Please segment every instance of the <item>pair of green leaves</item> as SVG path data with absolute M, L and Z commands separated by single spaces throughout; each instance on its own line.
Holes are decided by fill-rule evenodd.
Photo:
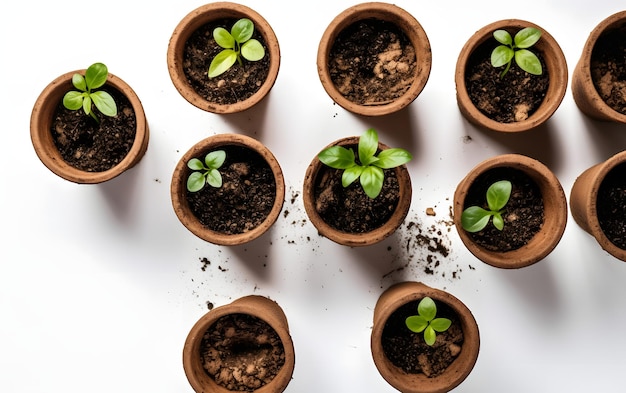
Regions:
M 189 175 L 187 182 L 187 189 L 191 192 L 196 192 L 202 189 L 207 184 L 215 188 L 221 187 L 222 183 L 222 178 L 221 174 L 218 170 L 223 164 L 226 158 L 226 153 L 222 150 L 217 150 L 207 154 L 204 159 L 204 163 L 195 157 L 188 161 L 187 166 L 194 171 Z
M 347 187 L 358 179 L 366 195 L 374 200 L 381 192 L 384 180 L 384 174 L 383 169 L 389 169 L 397 167 L 406 163 L 412 159 L 411 155 L 408 151 L 398 148 L 393 148 L 382 150 L 377 156 L 378 146 L 378 133 L 373 129 L 369 129 L 359 138 L 358 149 L 358 162 L 353 150 L 340 146 L 332 146 L 319 153 L 318 157 L 321 162 L 330 167 L 336 169 L 343 170 L 342 177 L 342 183 L 343 187 Z
M 444 318 L 436 318 L 437 310 L 435 302 L 429 297 L 425 297 L 418 303 L 418 315 L 410 316 L 406 318 L 405 322 L 407 327 L 412 331 L 416 333 L 424 332 L 424 339 L 427 345 L 432 346 L 436 340 L 436 332 L 445 332 L 451 325 L 451 320 Z
M 502 215 L 502 209 L 505 207 L 509 200 L 512 188 L 511 182 L 507 180 L 502 180 L 492 184 L 488 189 L 486 193 L 486 197 L 489 210 L 484 209 L 478 206 L 471 206 L 467 208 L 462 212 L 461 221 L 462 227 L 469 232 L 478 232 L 485 228 L 492 216 L 493 218 L 493 224 L 498 230 L 502 230 L 504 226 L 504 221 Z
M 241 56 L 249 61 L 257 61 L 263 58 L 265 54 L 265 50 L 259 41 L 251 38 L 254 32 L 254 25 L 252 21 L 246 18 L 242 18 L 235 23 L 229 32 L 225 29 L 221 27 L 215 28 L 213 32 L 213 36 L 217 44 L 225 50 L 217 54 L 210 64 L 208 74 L 209 78 L 217 77 L 228 70 L 237 62 L 242 65 Z
M 541 63 L 537 56 L 527 48 L 531 47 L 541 38 L 541 31 L 535 28 L 528 27 L 519 31 L 513 39 L 506 30 L 496 30 L 493 34 L 494 38 L 502 44 L 496 47 L 491 54 L 491 63 L 493 67 L 500 67 L 506 65 L 506 67 L 500 75 L 501 79 L 509 70 L 514 59 L 516 63 L 522 70 L 534 75 L 541 75 L 543 71 Z
M 72 80 L 73 86 L 80 91 L 70 91 L 66 93 L 63 99 L 63 105 L 70 110 L 77 110 L 82 107 L 85 113 L 98 122 L 100 122 L 92 107 L 92 102 L 102 114 L 112 117 L 117 116 L 117 106 L 112 96 L 108 93 L 104 91 L 93 91 L 103 86 L 107 80 L 108 72 L 106 65 L 99 63 L 93 63 L 86 71 L 84 76 L 77 73 L 73 75 Z

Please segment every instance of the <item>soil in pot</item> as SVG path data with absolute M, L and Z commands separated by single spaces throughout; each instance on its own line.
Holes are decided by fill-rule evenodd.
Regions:
M 513 184 L 510 198 L 504 209 L 502 216 L 504 220 L 504 227 L 501 231 L 495 228 L 491 222 L 481 231 L 469 234 L 473 241 L 484 248 L 493 251 L 505 252 L 519 249 L 530 241 L 534 235 L 540 231 L 544 221 L 544 206 L 541 192 L 537 184 L 523 171 L 508 167 L 500 167 L 486 171 L 476 178 L 469 189 L 464 202 L 464 209 L 470 206 L 479 206 L 487 209 L 486 192 L 490 185 L 499 180 L 509 180 Z
M 213 30 L 217 27 L 222 27 L 230 31 L 237 18 L 227 18 L 209 22 L 199 28 L 190 36 L 185 45 L 184 53 L 183 70 L 190 84 L 196 92 L 210 102 L 222 105 L 232 104 L 249 98 L 259 90 L 268 76 L 270 66 L 269 51 L 263 37 L 256 29 L 252 37 L 260 42 L 265 50 L 265 55 L 260 61 L 248 61 L 243 59 L 243 66 L 236 62 L 231 68 L 221 75 L 211 79 L 208 78 L 208 70 L 212 59 L 224 49 L 219 47 L 213 37 Z
M 537 110 L 545 98 L 549 85 L 549 77 L 546 64 L 540 52 L 534 51 L 542 65 L 543 75 L 531 75 L 514 63 L 502 79 L 500 75 L 504 67 L 494 68 L 491 64 L 491 51 L 500 44 L 493 38 L 478 46 L 468 59 L 465 74 L 465 79 L 468 96 L 477 109 L 490 118 L 501 123 L 508 123 L 526 120 Z M 515 32 L 509 32 L 514 36 Z
M 206 331 L 200 346 L 200 351 L 205 371 L 220 385 L 231 391 L 253 391 L 272 381 L 285 363 L 285 352 L 282 342 L 274 329 L 261 319 L 245 314 L 229 314 L 220 318 Z
M 276 182 L 272 171 L 269 165 L 261 155 L 247 148 L 241 146 L 227 145 L 219 148 L 226 152 L 226 158 L 224 164 L 219 169 L 222 176 L 223 183 L 220 188 L 214 188 L 207 185 L 198 192 L 186 192 L 186 197 L 191 210 L 201 223 L 211 230 L 228 234 L 238 234 L 246 232 L 256 227 L 266 219 L 271 211 L 276 197 Z M 195 158 L 204 160 L 204 156 Z
M 100 123 L 96 122 L 91 116 L 85 114 L 83 110 L 67 110 L 60 101 L 55 112 L 51 127 L 52 138 L 56 147 L 64 160 L 71 166 L 87 172 L 103 172 L 119 164 L 126 156 L 131 149 L 134 142 L 137 125 L 135 113 L 128 99 L 116 89 L 109 86 L 102 89 L 112 95 L 117 105 L 118 113 L 114 118 L 103 115 L 96 110 Z
M 406 34 L 391 22 L 371 18 L 362 20 L 354 23 L 339 33 L 335 40 L 329 54 L 329 70 L 332 82 L 344 97 L 357 104 L 364 105 L 383 105 L 392 102 L 403 95 L 410 87 L 414 80 L 417 64 L 415 49 Z
M 597 91 L 605 103 L 619 113 L 626 114 L 626 26 L 610 30 L 600 36 L 596 42 L 591 57 L 591 62 L 590 67 L 592 80 Z
M 616 246 L 622 249 L 626 249 L 626 164 L 620 164 L 609 171 L 602 182 L 598 190 L 597 201 L 597 213 L 600 226 L 607 238 Z

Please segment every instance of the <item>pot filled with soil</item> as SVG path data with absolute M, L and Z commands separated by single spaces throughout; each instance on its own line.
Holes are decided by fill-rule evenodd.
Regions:
M 557 246 L 564 232 L 567 220 L 567 204 L 564 192 L 559 181 L 549 168 L 537 160 L 518 154 L 504 154 L 485 160 L 472 169 L 458 185 L 454 195 L 454 223 L 461 240 L 470 252 L 479 259 L 492 266 L 509 269 L 526 267 L 543 259 Z
M 318 48 L 317 61 L 318 72 L 322 86 L 334 102 L 353 113 L 368 116 L 380 116 L 396 112 L 412 103 L 422 91 L 425 86 L 430 74 L 432 59 L 430 44 L 424 29 L 414 17 L 402 8 L 391 4 L 376 2 L 369 2 L 352 6 L 341 13 L 329 24 L 322 37 Z
M 592 30 L 586 42 L 581 55 L 572 75 L 572 92 L 576 103 L 580 110 L 587 115 L 598 120 L 626 123 L 626 55 L 626 11 L 621 11 L 606 18 Z
M 486 129 L 502 132 L 515 132 L 526 131 L 537 127 L 547 121 L 561 104 L 567 88 L 568 74 L 566 61 L 563 52 L 555 39 L 547 31 L 533 23 L 516 19 L 508 19 L 495 22 L 480 29 L 466 42 L 459 55 L 456 66 L 455 77 L 457 103 L 463 116 L 474 125 Z
M 283 392 L 291 380 L 295 365 L 295 352 L 286 317 L 281 307 L 274 301 L 262 296 L 251 295 L 240 298 L 231 303 L 211 310 L 196 322 L 187 336 L 183 350 L 183 367 L 188 380 L 194 390 L 199 393 L 203 392 L 226 393 L 236 391 L 242 391 L 262 393 L 278 393 Z
M 203 110 L 220 114 L 240 112 L 250 108 L 262 100 L 270 91 L 276 81 L 280 64 L 280 49 L 275 33 L 267 21 L 255 11 L 243 5 L 229 2 L 216 2 L 200 6 L 185 16 L 176 27 L 170 39 L 167 54 L 168 69 L 172 81 L 177 90 L 188 102 Z M 216 75 L 209 75 L 209 71 L 216 56 L 222 59 L 222 65 L 232 65 Z M 226 48 L 214 38 L 221 36 L 227 41 L 232 43 L 232 48 Z M 251 47 L 257 49 L 260 45 L 262 56 L 250 55 Z M 242 19 L 253 24 L 243 25 L 238 24 Z M 216 35 L 216 29 L 221 32 Z
M 607 160 L 591 167 L 584 171 L 575 181 L 570 193 L 570 206 L 573 218 L 580 227 L 594 237 L 601 247 L 611 255 L 626 262 L 626 152 L 620 152 Z
M 93 184 L 105 182 L 116 177 L 139 162 L 147 150 L 149 138 L 149 130 L 143 107 L 139 98 L 130 86 L 117 76 L 110 74 L 103 64 L 97 63 L 86 69 L 72 71 L 59 76 L 46 86 L 36 101 L 31 114 L 30 125 L 31 140 L 37 156 L 48 169 L 63 179 L 80 184 Z M 85 104 L 89 114 L 83 108 L 82 98 L 76 109 L 68 109 L 64 104 L 64 98 L 68 93 L 82 97 L 82 93 L 73 83 L 74 78 L 81 82 L 77 84 L 85 89 L 93 87 L 85 85 L 85 79 L 96 84 L 89 93 L 96 98 Z M 100 112 L 93 103 L 105 95 L 114 101 L 115 111 L 109 106 L 102 107 L 106 115 Z M 89 78 L 84 78 L 89 68 Z
M 205 139 L 197 143 L 182 156 L 174 170 L 171 186 L 171 197 L 174 210 L 181 223 L 195 235 L 204 240 L 219 245 L 234 245 L 246 243 L 257 238 L 266 232 L 276 221 L 284 204 L 285 186 L 282 170 L 277 160 L 267 147 L 253 138 L 244 135 L 228 134 L 219 134 Z M 215 155 L 222 157 L 214 160 Z M 215 182 L 219 177 L 219 185 Z
M 379 297 L 374 310 L 374 318 L 371 339 L 371 349 L 374 362 L 382 377 L 393 387 L 403 393 L 433 393 L 448 392 L 463 382 L 473 369 L 478 357 L 480 346 L 480 341 L 478 325 L 470 310 L 457 298 L 447 292 L 427 286 L 418 282 L 403 282 L 392 286 Z M 427 299 L 430 303 L 430 307 L 425 306 Z M 421 325 L 420 329 L 414 328 Z

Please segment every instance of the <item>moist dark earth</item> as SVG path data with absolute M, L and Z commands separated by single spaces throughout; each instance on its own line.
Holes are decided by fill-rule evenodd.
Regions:
M 620 113 L 626 114 L 626 26 L 609 31 L 604 34 L 597 40 L 591 55 L 591 74 L 594 85 L 602 98 L 611 108 Z
M 621 164 L 610 170 L 602 182 L 598 191 L 597 200 L 597 213 L 600 226 L 607 237 L 613 244 L 622 249 L 626 249 L 626 164 Z

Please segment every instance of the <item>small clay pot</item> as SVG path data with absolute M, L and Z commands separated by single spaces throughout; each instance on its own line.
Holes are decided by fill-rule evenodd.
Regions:
M 431 47 L 427 36 L 424 30 L 417 20 L 409 13 L 396 5 L 378 2 L 367 2 L 350 7 L 334 18 L 325 31 L 320 41 L 317 56 L 317 64 L 320 81 L 325 90 L 332 100 L 350 112 L 366 116 L 380 116 L 390 114 L 399 111 L 414 101 L 425 87 L 430 74 L 432 59 Z M 399 98 L 389 103 L 378 105 L 362 105 L 351 101 L 342 95 L 331 79 L 329 71 L 329 55 L 336 38 L 343 30 L 356 22 L 371 18 L 388 22 L 395 24 L 410 40 L 415 50 L 418 64 L 415 73 L 415 79 L 410 88 Z
M 117 76 L 109 73 L 107 78 L 106 85 L 111 86 L 125 96 L 131 104 L 135 114 L 137 124 L 134 143 L 125 158 L 115 166 L 105 171 L 99 172 L 87 172 L 70 165 L 63 159 L 54 142 L 51 129 L 55 112 L 67 92 L 75 89 L 72 83 L 72 76 L 77 73 L 84 75 L 87 70 L 83 69 L 66 73 L 53 80 L 42 92 L 36 101 L 31 114 L 30 125 L 31 140 L 36 153 L 43 164 L 51 171 L 63 179 L 80 184 L 97 184 L 113 179 L 138 163 L 146 152 L 149 140 L 149 129 L 145 113 L 139 98 L 130 86 Z
M 570 195 L 570 207 L 572 215 L 575 221 L 581 228 L 594 237 L 601 247 L 611 255 L 622 261 L 626 261 L 626 250 L 618 247 L 609 240 L 602 229 L 599 222 L 597 208 L 598 193 L 603 181 L 609 172 L 618 165 L 626 163 L 626 151 L 623 151 L 602 162 L 591 167 L 584 171 L 575 181 L 572 187 Z
M 200 393 L 210 392 L 215 393 L 231 393 L 233 392 L 216 383 L 206 371 L 203 366 L 200 351 L 202 339 L 206 331 L 220 318 L 230 314 L 246 314 L 261 319 L 275 330 L 283 344 L 285 355 L 285 362 L 281 369 L 272 381 L 258 389 L 254 390 L 255 393 L 279 393 L 284 391 L 291 380 L 295 365 L 295 352 L 293 342 L 289 332 L 288 321 L 281 307 L 274 301 L 262 296 L 252 295 L 240 298 L 229 304 L 215 308 L 204 315 L 193 326 L 186 339 L 183 350 L 183 367 L 187 378 L 195 392 Z
M 373 326 L 371 337 L 371 350 L 374 362 L 382 377 L 393 387 L 403 393 L 439 393 L 448 392 L 463 382 L 473 369 L 478 357 L 480 346 L 480 339 L 478 325 L 470 310 L 458 299 L 449 293 L 441 290 L 429 287 L 422 283 L 416 282 L 404 282 L 389 287 L 379 298 L 374 309 Z M 400 307 L 408 303 L 420 300 L 425 297 L 429 297 L 435 301 L 448 305 L 457 315 L 460 321 L 464 339 L 460 353 L 452 363 L 442 374 L 430 378 L 422 374 L 411 374 L 405 372 L 393 364 L 385 355 L 382 345 L 382 336 L 385 325 L 389 317 Z
M 317 229 L 319 234 L 339 244 L 349 246 L 366 246 L 380 242 L 396 231 L 403 222 L 409 210 L 412 197 L 411 179 L 408 170 L 405 165 L 394 168 L 399 184 L 399 202 L 393 214 L 385 224 L 369 232 L 363 233 L 349 233 L 338 230 L 323 220 L 316 209 L 315 187 L 320 173 L 324 166 L 316 155 L 306 170 L 303 189 L 303 201 L 305 209 L 310 221 Z M 347 137 L 336 141 L 330 144 L 323 149 L 333 146 L 358 146 L 359 137 Z M 379 141 L 379 149 L 384 150 L 389 147 Z
M 486 26 L 476 32 L 466 43 L 458 56 L 455 73 L 456 95 L 458 106 L 462 114 L 468 121 L 477 126 L 486 129 L 501 132 L 517 132 L 526 131 L 538 127 L 549 119 L 561 104 L 567 88 L 568 77 L 567 64 L 563 52 L 555 39 L 544 29 L 533 23 L 516 19 L 499 20 Z M 526 27 L 533 27 L 539 29 L 542 33 L 541 38 L 532 48 L 536 53 L 540 53 L 544 59 L 550 80 L 548 90 L 542 103 L 536 111 L 525 120 L 507 123 L 499 122 L 490 118 L 481 112 L 470 99 L 467 89 L 465 78 L 468 60 L 474 51 L 482 44 L 488 40 L 493 39 L 493 31 L 500 29 L 508 30 L 512 33 Z
M 485 160 L 472 169 L 464 179 L 458 184 L 454 196 L 454 223 L 461 240 L 470 252 L 480 260 L 495 267 L 511 269 L 526 267 L 543 259 L 553 250 L 560 241 L 564 232 L 567 220 L 567 201 L 562 187 L 559 181 L 549 168 L 540 162 L 532 158 L 517 154 L 504 154 Z M 525 245 L 518 249 L 502 252 L 488 250 L 474 242 L 467 231 L 463 229 L 461 222 L 461 216 L 465 206 L 465 200 L 470 188 L 479 176 L 493 168 L 506 167 L 523 171 L 527 175 L 536 183 L 539 188 L 544 204 L 544 221 L 539 232 Z
M 622 28 L 626 25 L 626 11 L 621 11 L 606 18 L 592 30 L 585 44 L 581 55 L 572 75 L 572 91 L 574 99 L 578 107 L 582 112 L 591 117 L 598 120 L 615 122 L 620 123 L 626 123 L 626 115 L 616 111 L 608 105 L 601 97 L 595 87 L 591 75 L 591 56 L 597 41 L 603 34 L 613 29 Z
M 258 13 L 246 6 L 229 2 L 215 2 L 198 7 L 183 18 L 176 27 L 169 41 L 167 56 L 168 69 L 172 82 L 180 94 L 190 103 L 198 108 L 210 112 L 220 114 L 236 113 L 249 109 L 261 101 L 271 90 L 277 78 L 280 65 L 280 50 L 277 38 L 269 23 Z M 250 19 L 254 24 L 255 30 L 261 34 L 267 46 L 266 56 L 269 56 L 270 62 L 269 74 L 258 91 L 250 97 L 242 101 L 232 104 L 221 104 L 210 102 L 196 92 L 188 82 L 183 70 L 184 50 L 186 42 L 195 31 L 206 24 L 219 19 L 239 19 L 244 17 Z
M 275 157 L 267 147 L 255 139 L 244 135 L 230 134 L 218 134 L 204 139 L 193 146 L 182 156 L 174 170 L 171 183 L 171 199 L 174 210 L 178 218 L 185 227 L 196 236 L 211 243 L 219 245 L 237 245 L 249 242 L 261 236 L 275 223 L 283 206 L 285 195 L 285 186 L 283 172 Z M 257 153 L 264 158 L 271 169 L 274 176 L 276 191 L 274 203 L 270 212 L 265 221 L 249 231 L 237 234 L 228 234 L 212 230 L 204 226 L 193 213 L 189 206 L 186 196 L 187 191 L 186 187 L 187 179 L 191 171 L 187 166 L 187 162 L 193 157 L 203 157 L 209 152 L 228 145 L 245 147 Z

